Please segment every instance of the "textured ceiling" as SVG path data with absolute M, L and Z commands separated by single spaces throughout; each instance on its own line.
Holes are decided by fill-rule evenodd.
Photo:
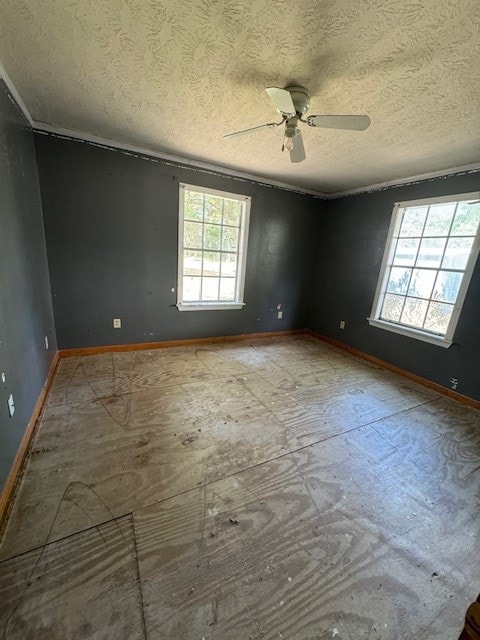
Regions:
M 480 161 L 480 2 L 474 0 L 226 0 L 1 0 L 0 59 L 35 120 L 199 160 L 308 188 L 332 192 Z M 310 114 L 366 113 L 373 122 L 366 132 L 321 130 L 308 127 L 303 131 L 308 160 L 292 166 L 287 153 L 281 153 L 282 129 L 263 131 L 251 137 L 221 140 L 226 133 L 276 120 L 276 113 L 264 89 L 268 85 L 283 86 L 300 83 L 312 92 Z

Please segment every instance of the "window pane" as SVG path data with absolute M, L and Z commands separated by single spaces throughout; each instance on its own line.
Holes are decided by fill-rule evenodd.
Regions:
M 203 208 L 204 194 L 196 192 L 185 190 L 184 207 L 184 219 L 203 221 Z
M 436 272 L 422 269 L 414 269 L 412 275 L 408 292 L 408 296 L 414 296 L 422 298 L 430 298 L 434 282 L 435 282 Z
M 226 251 L 236 251 L 238 247 L 238 241 L 239 231 L 237 228 L 229 227 L 223 227 L 222 238 L 222 249 Z
M 217 196 L 209 195 L 205 195 L 205 222 L 209 222 L 214 223 L 221 224 L 222 220 L 222 198 Z
M 404 211 L 401 229 L 399 235 L 403 237 L 408 236 L 421 236 L 424 225 L 428 207 L 407 207 Z
M 401 322 L 415 327 L 422 328 L 429 301 L 412 298 L 407 298 L 404 307 L 401 318 Z
M 193 222 L 187 222 L 187 220 L 184 224 L 184 247 L 202 249 L 202 232 L 203 226 L 201 223 Z
M 386 294 L 384 300 L 382 311 L 380 315 L 381 318 L 387 320 L 394 322 L 398 322 L 401 314 L 405 298 L 397 295 Z
M 201 277 L 183 277 L 183 300 L 188 302 L 195 301 L 199 301 L 200 297 L 200 287 Z
M 462 235 L 469 235 L 473 236 L 476 234 L 480 220 L 480 203 L 471 204 L 467 202 L 461 202 L 458 206 L 454 222 L 452 227 L 451 234 L 455 236 Z
M 462 274 L 457 272 L 440 271 L 438 274 L 432 298 L 443 301 L 454 303 L 456 300 L 462 279 Z
M 202 251 L 188 251 L 187 249 L 184 253 L 184 275 L 201 275 L 202 265 Z
M 442 265 L 443 268 L 459 269 L 465 269 L 470 253 L 473 242 L 473 238 L 450 238 L 448 241 L 446 250 Z
M 179 263 L 183 271 L 178 274 L 179 308 L 182 302 L 197 304 L 208 309 L 211 305 L 200 303 L 235 302 L 243 293 L 239 288 L 239 272 L 245 268 L 245 251 L 241 252 L 240 242 L 246 242 L 248 231 L 246 218 L 250 205 L 250 199 L 230 194 L 223 195 L 196 190 L 195 186 L 181 185 L 181 189 L 183 209 L 180 213 L 180 224 L 184 230 L 179 240 L 183 242 Z
M 397 245 L 393 262 L 394 265 L 413 266 L 415 262 L 419 244 L 420 240 L 408 239 L 398 239 Z
M 219 278 L 208 277 L 204 277 L 202 283 L 202 301 L 213 301 L 218 300 L 219 288 Z
M 220 225 L 206 224 L 204 226 L 204 248 L 207 249 L 219 250 L 221 243 L 221 232 L 222 228 Z
M 223 223 L 228 225 L 239 226 L 241 217 L 242 205 L 240 201 L 224 199 L 224 204 Z
M 234 254 L 222 254 L 222 259 L 221 274 L 224 276 L 236 276 L 237 266 L 237 256 Z
M 442 238 L 424 238 L 421 242 L 420 248 L 417 261 L 417 266 L 435 268 L 440 266 L 445 245 L 446 239 Z
M 387 286 L 387 291 L 392 293 L 401 294 L 406 294 L 412 270 L 407 268 L 392 267 L 390 273 L 389 280 Z
M 420 337 L 412 329 L 418 329 L 445 337 L 449 324 L 453 330 L 452 316 L 457 320 L 459 292 L 467 283 L 464 278 L 470 279 L 470 273 L 466 273 L 467 266 L 472 256 L 472 249 L 480 235 L 480 203 L 477 194 L 471 194 L 471 202 L 461 200 L 462 196 L 442 199 L 438 202 L 429 199 L 408 203 L 394 208 L 389 233 L 392 242 L 386 247 L 387 260 L 381 271 L 378 285 L 384 288 L 372 311 L 372 325 L 375 319 L 390 320 L 411 329 L 410 335 Z
M 455 203 L 445 203 L 447 204 L 431 205 L 429 211 L 427 221 L 423 235 L 426 236 L 448 236 L 454 212 L 456 207 Z
M 219 276 L 220 272 L 221 254 L 214 252 L 204 252 L 203 269 L 203 276 Z
M 234 301 L 235 297 L 235 278 L 221 278 L 220 283 L 220 300 L 225 301 Z
M 451 315 L 453 310 L 453 306 L 443 303 L 431 301 L 425 322 L 424 328 L 427 330 L 444 335 L 447 330 Z

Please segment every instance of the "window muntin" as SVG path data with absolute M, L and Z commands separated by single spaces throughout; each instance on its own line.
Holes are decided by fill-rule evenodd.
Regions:
M 178 309 L 184 309 L 240 308 L 243 304 L 243 292 L 250 204 L 249 197 L 180 183 L 179 231 Z
M 480 216 L 480 193 L 473 193 L 420 201 L 396 203 L 371 316 L 369 320 L 371 324 L 437 343 L 445 342 L 444 346 L 450 345 L 461 308 L 478 253 Z

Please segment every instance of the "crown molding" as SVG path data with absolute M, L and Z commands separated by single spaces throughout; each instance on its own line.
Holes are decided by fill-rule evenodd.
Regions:
M 310 195 L 322 199 L 327 199 L 329 195 L 322 192 L 305 188 L 256 175 L 227 168 L 221 166 L 179 156 L 142 147 L 63 127 L 42 122 L 34 121 L 33 128 L 38 133 L 69 139 L 90 144 L 111 150 L 116 150 L 133 155 L 159 159 L 166 163 L 170 163 L 176 166 L 181 165 L 203 172 L 218 175 L 227 176 L 238 180 L 251 182 L 298 193 Z
M 440 170 L 403 178 L 396 179 L 364 186 L 349 190 L 330 193 L 326 195 L 326 199 L 335 199 L 355 195 L 402 186 L 414 184 L 427 180 L 467 173 L 474 173 L 480 171 L 480 162 L 449 168 L 448 169 Z
M 32 117 L 16 88 L 5 69 L 1 61 L 0 62 L 0 77 L 4 82 L 19 108 L 32 127 L 34 122 Z

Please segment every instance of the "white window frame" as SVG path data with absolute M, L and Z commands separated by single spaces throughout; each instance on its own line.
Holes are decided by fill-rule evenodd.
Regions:
M 227 310 L 241 309 L 245 306 L 244 299 L 244 292 L 248 236 L 250 216 L 251 198 L 252 197 L 184 183 L 179 183 L 179 214 L 178 237 L 178 263 L 177 286 L 177 308 L 182 311 Z M 187 302 L 183 300 L 183 258 L 184 248 L 183 244 L 184 238 L 184 208 L 185 190 L 188 190 L 238 201 L 242 203 L 243 207 L 241 219 L 236 279 L 235 298 L 234 302 L 214 301 Z
M 404 325 L 380 319 L 380 315 L 386 290 L 389 272 L 387 265 L 392 261 L 395 245 L 393 241 L 401 220 L 400 211 L 406 207 L 423 206 L 445 203 L 461 202 L 480 199 L 480 192 L 472 192 L 470 193 L 398 202 L 394 206 L 384 254 L 370 317 L 366 318 L 370 325 L 402 335 L 414 338 L 446 348 L 450 347 L 453 342 L 455 331 L 478 256 L 480 248 L 480 224 L 477 231 L 465 269 L 460 287 L 447 330 L 444 336 L 439 335 Z

